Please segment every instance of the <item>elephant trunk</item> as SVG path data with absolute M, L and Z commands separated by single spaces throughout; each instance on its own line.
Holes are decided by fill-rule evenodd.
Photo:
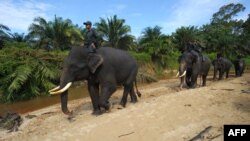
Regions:
M 62 76 L 61 77 L 60 84 L 61 85 L 55 88 L 50 90 L 49 93 L 53 95 L 60 94 L 61 98 L 61 108 L 64 114 L 68 115 L 72 115 L 72 112 L 69 111 L 67 106 L 68 102 L 68 90 L 72 84 L 72 82 L 67 82 L 70 80 L 66 78 L 65 77 L 64 73 L 65 74 L 64 72 Z
M 68 115 L 72 115 L 72 110 L 71 112 L 69 111 L 67 106 L 68 102 L 68 91 L 66 91 L 62 93 L 61 96 L 61 108 L 64 114 Z

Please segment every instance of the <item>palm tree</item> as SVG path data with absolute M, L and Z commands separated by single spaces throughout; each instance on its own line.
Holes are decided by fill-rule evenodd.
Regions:
M 38 47 L 49 49 L 47 48 L 59 49 L 63 50 L 68 48 L 73 45 L 78 44 L 83 41 L 83 37 L 81 34 L 80 29 L 73 25 L 73 24 L 70 19 L 64 20 L 60 17 L 55 17 L 54 21 L 51 21 L 47 22 L 44 18 L 40 17 L 38 17 L 33 20 L 37 23 L 33 23 L 29 28 L 29 34 L 36 42 Z
M 11 30 L 6 26 L 2 24 L 0 24 L 0 49 L 2 49 L 4 45 L 4 40 L 9 39 L 10 38 L 8 33 L 5 33 Z
M 15 32 L 15 33 L 9 35 L 11 35 L 11 39 L 14 41 L 19 42 L 26 42 L 28 37 L 27 35 L 26 37 L 24 33 L 20 34 Z
M 53 52 L 47 52 L 43 50 L 38 50 L 27 48 L 7 48 L 0 51 L 0 56 L 5 56 L 0 59 L 0 69 L 1 67 L 0 76 L 0 89 L 2 93 L 0 96 L 0 101 L 5 102 L 11 102 L 19 100 L 28 99 L 38 96 L 47 94 L 46 91 L 54 86 L 53 82 L 59 81 L 59 77 L 62 59 L 66 57 L 63 53 Z
M 107 20 L 100 18 L 100 22 L 96 23 L 97 30 L 101 35 L 103 38 L 105 42 L 104 44 L 112 47 L 119 48 L 124 48 L 124 46 L 129 47 L 134 37 L 128 34 L 131 31 L 130 26 L 126 25 L 125 24 L 125 20 L 123 19 L 118 19 L 116 15 L 112 16 L 114 17 L 107 18 Z M 122 43 L 123 47 L 119 47 Z
M 201 34 L 198 28 L 193 26 L 188 26 L 190 27 L 182 27 L 177 29 L 175 33 L 173 33 L 173 41 L 176 46 L 180 51 L 184 51 L 186 48 L 189 42 L 193 42 L 195 41 L 202 42 L 201 39 L 200 33 Z
M 162 62 L 160 63 L 163 64 L 165 63 L 164 57 L 165 59 L 165 55 L 168 55 L 173 52 L 172 43 L 171 38 L 161 33 L 161 27 L 157 26 L 154 27 L 148 27 L 144 29 L 142 33 L 142 37 L 140 38 L 139 45 L 142 46 L 142 51 L 143 51 L 150 54 L 151 56 L 152 61 Z

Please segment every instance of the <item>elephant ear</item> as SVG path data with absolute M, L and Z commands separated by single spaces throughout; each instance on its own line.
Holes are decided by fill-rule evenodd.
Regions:
M 95 73 L 98 67 L 102 65 L 103 61 L 103 57 L 100 55 L 95 53 L 91 53 L 90 55 L 89 53 L 88 60 L 88 67 L 89 67 L 91 72 L 94 73 Z

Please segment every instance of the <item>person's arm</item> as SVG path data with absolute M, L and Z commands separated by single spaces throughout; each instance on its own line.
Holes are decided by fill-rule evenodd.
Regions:
M 99 36 L 96 30 L 94 29 L 92 29 L 93 34 L 92 45 L 93 46 L 95 47 L 98 43 L 99 37 Z

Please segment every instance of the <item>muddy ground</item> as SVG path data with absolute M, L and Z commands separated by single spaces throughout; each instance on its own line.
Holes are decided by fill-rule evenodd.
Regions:
M 206 87 L 199 87 L 195 89 L 187 89 L 185 88 L 181 90 L 178 88 L 179 80 L 175 79 L 162 80 L 158 82 L 138 87 L 142 95 L 137 104 L 128 103 L 126 108 L 120 110 L 118 104 L 121 97 L 122 91 L 118 90 L 112 97 L 110 101 L 114 104 L 111 112 L 96 116 L 91 115 L 92 109 L 89 97 L 83 99 L 70 101 L 69 108 L 74 111 L 75 118 L 68 120 L 68 117 L 61 112 L 59 103 L 49 107 L 22 115 L 24 120 L 18 132 L 9 133 L 5 130 L 0 130 L 0 140 L 13 141 L 70 141 L 98 141 L 102 140 L 107 141 L 173 141 L 204 140 L 223 141 L 223 124 L 250 124 L 250 74 L 245 74 L 243 77 L 237 78 L 232 77 L 226 80 L 218 81 L 212 81 L 210 76 Z

